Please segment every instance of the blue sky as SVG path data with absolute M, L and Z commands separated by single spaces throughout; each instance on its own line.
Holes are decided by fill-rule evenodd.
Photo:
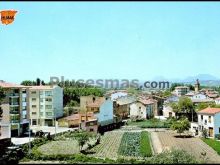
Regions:
M 112 78 L 140 79 L 147 80 L 160 76 L 171 79 L 178 78 L 182 78 L 203 73 L 207 73 L 219 77 L 220 49 L 220 2 L 0 2 L 0 10 L 9 9 L 14 9 L 18 11 L 14 23 L 7 26 L 0 24 L 0 79 L 12 82 L 20 82 L 26 79 L 35 80 L 37 76 L 46 81 L 49 81 L 50 76 L 63 76 L 67 79 Z

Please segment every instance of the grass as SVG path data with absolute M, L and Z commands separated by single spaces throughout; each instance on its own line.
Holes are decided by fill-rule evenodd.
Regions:
M 154 127 L 159 128 L 169 128 L 169 127 L 166 122 L 167 121 L 163 121 L 159 120 L 155 125 L 151 120 L 145 120 L 141 121 L 136 121 L 136 122 L 134 121 L 128 122 L 128 125 L 133 126 L 137 126 L 143 128 L 156 128 Z
M 140 149 L 140 154 L 144 157 L 150 157 L 152 156 L 152 152 L 150 143 L 149 134 L 147 131 L 142 131 L 141 134 Z
M 202 139 L 205 143 L 211 147 L 220 155 L 220 142 L 216 140 L 213 139 L 203 138 Z
M 73 140 L 69 140 L 67 141 L 52 141 L 39 147 L 38 148 L 38 152 L 39 150 L 42 154 L 49 155 L 57 155 L 62 154 L 60 155 L 65 154 L 63 155 L 68 154 L 74 154 L 79 153 L 79 147 L 77 141 Z

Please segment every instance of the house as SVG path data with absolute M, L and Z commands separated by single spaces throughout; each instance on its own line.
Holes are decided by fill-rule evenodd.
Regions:
M 215 102 L 218 106 L 220 103 L 220 97 L 219 97 L 215 99 Z
M 175 112 L 173 112 L 173 110 L 171 106 L 169 105 L 164 104 L 163 107 L 163 111 L 162 109 L 163 113 L 163 116 L 166 118 L 175 117 Z
M 101 126 L 105 126 L 111 124 L 113 124 L 114 120 L 113 113 L 113 102 L 110 98 L 102 97 L 92 96 L 93 95 L 89 96 L 81 96 L 80 99 L 80 107 L 82 112 L 93 112 L 96 117 L 97 117 L 98 121 L 98 125 Z
M 63 89 L 56 85 L 54 86 L 30 86 L 29 91 L 29 98 L 31 127 L 38 126 L 54 126 L 55 124 L 55 120 L 63 116 Z
M 59 119 L 58 121 L 58 125 L 61 127 L 78 128 L 80 128 L 86 131 L 92 132 L 96 132 L 97 134 L 98 128 L 98 122 L 97 117 L 95 117 L 94 113 L 90 112 L 86 113 L 82 113 L 74 114 L 70 116 L 63 118 Z
M 170 105 L 172 103 L 177 103 L 179 101 L 179 97 L 175 95 L 173 95 L 169 97 L 164 101 L 163 108 L 162 112 L 164 117 L 167 118 L 171 117 L 175 117 L 176 114 L 175 113 Z
M 139 98 L 138 100 L 130 105 L 130 118 L 133 119 L 148 119 L 152 117 L 157 115 L 157 101 L 153 99 L 147 98 L 149 99 Z
M 112 91 L 107 94 L 111 99 L 112 100 L 114 101 L 121 97 L 127 96 L 128 95 L 127 91 L 122 90 L 118 90 L 116 91 Z
M 28 94 L 27 92 L 28 88 L 24 86 L 6 82 L 1 80 L 0 83 L 0 87 L 1 87 L 6 90 L 5 91 L 5 97 L 1 105 L 0 105 L 3 111 L 2 115 L 0 119 L 0 139 L 3 138 L 9 138 L 19 136 L 21 135 L 27 130 L 29 122 L 29 112 L 28 101 L 27 96 L 28 98 Z
M 129 112 L 130 114 L 130 105 L 135 102 L 136 102 L 137 98 L 133 96 L 123 96 L 125 97 L 121 97 L 117 99 L 117 100 L 113 102 L 114 106 L 114 122 L 117 122 L 115 123 L 122 121 L 123 119 L 127 119 L 130 115 Z
M 220 134 L 220 108 L 212 108 L 208 107 L 208 108 L 202 110 L 198 112 L 198 127 L 199 135 L 202 135 L 203 130 L 206 129 L 208 133 L 208 137 L 213 138 Z
M 191 100 L 196 99 L 201 99 L 201 100 L 209 98 L 204 94 L 199 92 L 194 92 L 192 91 L 188 93 L 184 96 L 188 96 Z
M 185 86 L 177 86 L 176 88 L 175 86 L 174 94 L 176 94 L 178 96 L 182 96 L 188 93 L 189 91 L 189 87 Z

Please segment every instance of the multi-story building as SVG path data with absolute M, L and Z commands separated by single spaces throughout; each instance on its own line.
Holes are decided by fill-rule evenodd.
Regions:
M 174 93 L 178 96 L 182 96 L 188 93 L 189 91 L 189 87 L 185 86 L 178 86 L 176 87 L 175 88 Z
M 82 112 L 93 112 L 96 117 L 97 117 L 98 121 L 98 125 L 101 126 L 105 126 L 111 124 L 113 124 L 113 101 L 109 98 L 104 97 L 90 96 L 81 96 L 80 99 L 80 107 Z
M 220 108 L 212 108 L 208 107 L 208 108 L 202 110 L 198 112 L 198 123 L 191 123 L 191 131 L 195 133 L 195 135 L 203 136 L 202 135 L 204 130 L 207 130 L 208 137 L 213 138 L 214 138 L 218 135 L 220 135 Z
M 57 86 L 31 86 L 29 89 L 29 94 L 30 110 L 30 114 L 31 126 L 54 126 L 56 118 L 59 118 L 63 116 L 63 90 L 61 87 Z
M 0 81 L 0 87 L 4 88 L 5 93 L 5 97 L 1 103 L 1 108 L 3 111 L 2 116 L 0 119 L 0 138 L 9 138 L 19 136 L 23 133 L 28 130 L 28 126 L 29 122 L 28 116 L 29 109 L 27 97 L 28 93 L 27 92 L 28 88 L 24 86 L 5 82 L 4 81 Z
M 139 98 L 138 100 L 130 105 L 130 118 L 133 119 L 148 119 L 153 117 L 157 115 L 157 101 L 153 99 L 147 98 Z

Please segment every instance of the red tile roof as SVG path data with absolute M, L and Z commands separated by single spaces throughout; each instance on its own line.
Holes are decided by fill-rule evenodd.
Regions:
M 197 113 L 202 114 L 214 114 L 212 115 L 219 113 L 220 113 L 220 108 L 212 108 L 208 107 L 208 108 L 202 110 Z
M 11 83 L 0 81 L 0 87 L 5 88 L 25 88 L 26 86 L 16 84 L 12 83 Z
M 157 100 L 149 99 L 139 99 L 138 101 L 146 105 L 150 104 L 154 104 L 156 101 Z

